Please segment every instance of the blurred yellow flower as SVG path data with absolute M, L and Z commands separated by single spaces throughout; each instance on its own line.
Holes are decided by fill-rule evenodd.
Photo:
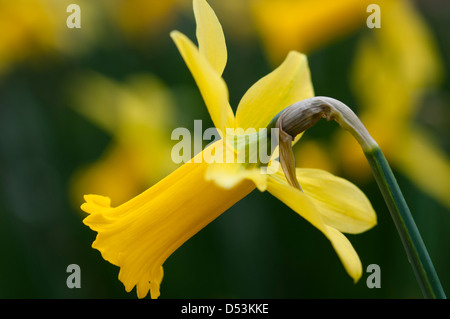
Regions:
M 45 55 L 64 54 L 70 55 L 82 52 L 92 43 L 98 30 L 94 24 L 94 20 L 98 17 L 98 8 L 96 4 L 86 0 L 76 1 L 83 8 L 82 15 L 82 29 L 72 30 L 67 27 L 66 20 L 70 13 L 67 13 L 67 6 L 73 1 L 39 0 L 0 0 L 0 29 L 2 33 L 0 40 L 0 75 L 4 74 L 15 64 L 31 58 L 40 57 Z
M 176 0 L 103 0 L 102 4 L 107 11 L 114 22 L 124 33 L 128 38 L 135 39 L 161 34 L 163 30 L 170 26 L 172 20 L 175 18 L 177 11 L 181 6 L 182 0 Z
M 53 36 L 52 23 L 46 16 L 45 8 L 37 1 L 14 1 L 2 0 L 0 3 L 0 30 L 2 30 L 2 35 L 0 38 L 0 73 L 4 73 L 10 64 L 26 58 L 37 50 L 46 51 L 53 47 Z
M 294 150 L 295 159 L 295 163 L 297 167 L 304 167 L 317 168 L 325 170 L 331 172 L 335 172 L 337 169 L 337 165 L 336 161 L 333 161 L 334 154 L 330 154 L 331 151 L 322 143 L 316 140 L 302 140 L 302 143 L 297 143 L 300 145 L 295 145 Z
M 425 23 L 410 2 L 400 0 L 380 2 L 382 17 L 382 28 L 370 31 L 360 42 L 354 63 L 353 88 L 357 99 L 357 105 L 361 107 L 361 118 L 395 168 L 406 175 L 422 190 L 450 207 L 450 198 L 447 193 L 450 188 L 450 160 L 419 124 L 414 121 L 421 100 L 426 92 L 436 87 L 442 77 L 443 68 L 432 36 Z M 355 142 L 346 134 L 339 134 L 337 143 L 346 173 L 357 178 L 370 177 L 371 173 L 363 154 Z
M 368 16 L 367 7 L 371 2 L 367 0 L 317 0 L 313 1 L 307 0 L 253 0 L 251 4 L 251 12 L 255 23 L 255 27 L 263 43 L 271 61 L 277 63 L 292 49 L 307 53 L 325 45 L 355 30 L 365 23 Z
M 135 75 L 131 77 L 124 83 L 117 83 L 99 74 L 92 73 L 77 77 L 71 84 L 74 101 L 73 106 L 76 111 L 83 115 L 111 135 L 113 139 L 100 159 L 95 163 L 87 165 L 74 174 L 72 181 L 72 196 L 78 206 L 84 192 L 99 193 L 112 197 L 119 204 L 136 195 L 149 185 L 154 183 L 172 171 L 176 166 L 171 160 L 170 155 L 171 143 L 169 142 L 172 123 L 174 103 L 170 92 L 157 78 L 146 75 Z
M 261 191 L 268 191 L 294 210 L 324 234 L 330 241 L 349 275 L 357 282 L 363 272 L 360 259 L 349 241 L 342 233 L 361 233 L 376 225 L 376 216 L 369 201 L 356 186 L 347 181 L 317 169 L 297 169 L 296 173 L 305 193 L 290 186 L 281 169 L 269 174 L 262 174 L 260 168 L 244 163 L 221 163 L 220 159 L 228 148 L 232 148 L 234 157 L 239 157 L 239 151 L 228 144 L 230 136 L 226 133 L 222 139 L 211 144 L 189 162 L 183 165 L 151 188 L 118 207 L 113 208 L 108 197 L 87 194 L 82 209 L 89 214 L 83 222 L 99 234 L 92 246 L 101 252 L 104 259 L 120 267 L 119 279 L 124 283 L 126 291 L 131 291 L 135 285 L 139 299 L 145 297 L 150 289 L 152 299 L 160 296 L 160 286 L 163 275 L 163 263 L 178 247 L 230 207 L 257 187 Z M 277 69 L 254 84 L 241 99 L 235 116 L 228 101 L 228 91 L 222 75 L 227 59 L 227 51 L 222 28 L 214 12 L 205 0 L 194 0 L 194 9 L 197 25 L 198 48 L 184 35 L 176 30 L 170 34 L 196 82 L 215 126 L 223 132 L 228 128 L 265 128 L 276 114 L 294 102 L 314 96 L 306 56 L 292 50 L 285 60 Z M 210 163 L 211 156 L 218 161 Z

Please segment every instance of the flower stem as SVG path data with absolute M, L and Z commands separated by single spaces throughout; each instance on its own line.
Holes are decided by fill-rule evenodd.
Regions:
M 387 205 L 402 242 L 408 258 L 420 287 L 425 298 L 447 299 L 421 236 L 389 165 L 378 145 L 358 118 L 348 106 L 338 100 L 327 97 L 315 97 L 292 104 L 274 117 L 269 127 L 276 126 L 287 138 L 279 139 L 280 157 L 280 162 L 288 181 L 296 178 L 291 171 L 293 155 L 291 142 L 297 135 L 314 125 L 322 118 L 329 120 L 334 120 L 343 128 L 350 132 L 360 145 L 369 162 L 377 183 Z M 295 186 L 295 181 L 290 184 Z
M 387 161 L 379 146 L 372 149 L 364 152 L 369 162 L 377 183 L 391 214 L 393 220 L 401 239 L 411 265 L 423 294 L 425 298 L 447 299 L 434 267 L 421 236 L 399 187 Z

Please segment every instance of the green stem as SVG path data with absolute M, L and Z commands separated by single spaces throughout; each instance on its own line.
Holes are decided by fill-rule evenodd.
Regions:
M 447 299 L 421 236 L 399 187 L 387 161 L 379 147 L 375 147 L 372 151 L 365 151 L 365 155 L 369 162 L 380 190 L 388 207 L 407 254 L 408 258 L 420 287 L 425 298 Z
M 356 115 L 343 103 L 335 99 L 327 97 L 314 97 L 293 104 L 275 116 L 268 127 L 276 127 L 288 134 L 293 138 L 313 125 L 322 118 L 329 120 L 335 120 L 342 127 L 351 133 L 360 144 L 369 162 L 378 185 L 390 212 L 420 287 L 425 298 L 447 299 L 427 250 L 412 216 L 389 165 L 378 145 Z M 281 155 L 290 153 L 280 151 L 280 162 L 290 161 Z M 289 142 L 282 145 L 280 140 L 280 146 L 292 151 Z M 290 175 L 289 170 L 283 167 L 285 175 Z

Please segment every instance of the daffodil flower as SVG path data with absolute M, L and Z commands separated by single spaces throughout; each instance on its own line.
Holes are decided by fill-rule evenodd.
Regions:
M 0 76 L 7 74 L 15 64 L 38 58 L 39 59 L 50 57 L 57 55 L 72 56 L 85 53 L 98 41 L 98 20 L 101 16 L 98 3 L 84 0 L 76 1 L 84 11 L 90 13 L 83 15 L 83 32 L 75 32 L 66 26 L 66 20 L 70 13 L 66 13 L 69 3 L 62 1 L 43 0 L 9 1 L 0 0 L 0 29 L 2 33 L 0 40 Z
M 111 17 L 123 33 L 124 32 L 129 38 L 136 39 L 154 37 L 161 33 L 161 31 L 168 27 L 170 22 L 174 21 L 175 14 L 180 4 L 178 0 L 153 1 L 141 0 L 133 0 L 131 1 L 106 1 L 102 3 L 106 12 L 111 15 Z
M 269 57 L 273 62 L 280 61 L 286 53 L 294 48 L 306 53 L 310 53 L 326 45 L 355 31 L 364 25 L 368 16 L 367 7 L 372 2 L 367 0 L 317 0 L 313 1 L 305 0 L 254 0 L 249 2 L 251 14 L 257 31 Z
M 348 274 L 357 282 L 363 272 L 361 262 L 351 243 L 342 233 L 362 233 L 376 224 L 376 215 L 366 196 L 354 185 L 347 181 L 317 169 L 297 169 L 296 173 L 303 191 L 290 186 L 281 169 L 269 174 L 262 174 L 260 169 L 246 163 L 230 163 L 210 162 L 207 157 L 220 157 L 228 145 L 228 136 L 209 145 L 203 151 L 145 192 L 117 207 L 111 207 L 109 198 L 97 195 L 86 195 L 82 209 L 89 214 L 83 222 L 99 234 L 92 246 L 100 251 L 104 259 L 120 267 L 119 277 L 128 292 L 136 286 L 138 298 L 143 298 L 150 292 L 152 299 L 160 296 L 160 286 L 163 276 L 163 263 L 177 248 L 234 204 L 243 198 L 257 187 L 261 191 L 267 191 L 279 199 L 318 229 L 329 239 Z M 182 33 L 174 31 L 171 35 L 199 88 L 214 124 L 223 133 L 228 128 L 265 128 L 276 114 L 293 103 L 314 96 L 306 57 L 298 52 L 290 52 L 285 60 L 277 69 L 254 84 L 241 99 L 235 115 L 229 103 L 227 87 L 221 76 L 227 61 L 226 46 L 222 28 L 214 12 L 205 0 L 194 0 L 194 9 L 197 25 L 198 48 Z

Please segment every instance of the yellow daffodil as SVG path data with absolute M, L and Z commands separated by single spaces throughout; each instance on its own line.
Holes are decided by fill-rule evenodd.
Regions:
M 367 0 L 318 0 L 314 1 L 306 0 L 256 0 L 250 2 L 251 12 L 255 23 L 255 27 L 263 43 L 271 61 L 278 63 L 288 51 L 294 49 L 304 52 L 309 53 L 354 31 L 364 24 L 368 15 L 367 7 L 371 2 Z
M 102 4 L 115 24 L 130 38 L 137 39 L 144 37 L 153 36 L 160 34 L 162 30 L 166 30 L 170 23 L 176 15 L 177 10 L 180 5 L 180 0 L 167 0 L 163 1 L 155 0 L 103 0 Z
M 41 51 L 46 52 L 54 47 L 54 40 L 52 37 L 53 30 L 51 22 L 45 14 L 45 7 L 36 1 L 6 1 L 0 1 L 0 28 L 2 32 L 0 39 L 0 73 L 5 72 L 13 63 L 27 58 L 37 52 Z
M 266 190 L 290 207 L 324 234 L 330 241 L 349 275 L 357 282 L 363 272 L 360 260 L 349 240 L 341 233 L 361 233 L 376 225 L 376 216 L 366 196 L 354 184 L 318 169 L 297 169 L 296 174 L 304 192 L 289 185 L 281 169 L 269 174 L 262 174 L 260 169 L 248 163 L 210 161 L 211 157 L 218 160 L 229 147 L 227 129 L 265 128 L 276 114 L 293 103 L 313 96 L 313 92 L 306 57 L 298 52 L 290 52 L 285 60 L 277 69 L 254 84 L 241 99 L 235 115 L 229 103 L 227 87 L 222 77 L 227 59 L 225 40 L 221 26 L 214 12 L 205 0 L 194 0 L 194 11 L 197 23 L 198 48 L 182 33 L 174 31 L 171 35 L 199 88 L 214 124 L 222 133 L 222 139 L 212 143 L 190 161 L 138 196 L 119 206 L 112 208 L 110 198 L 97 195 L 86 195 L 82 209 L 89 214 L 83 222 L 99 234 L 92 246 L 100 251 L 104 259 L 120 267 L 119 278 L 124 284 L 127 291 L 131 291 L 135 285 L 139 299 L 145 297 L 150 289 L 151 298 L 157 298 L 160 294 L 160 286 L 163 276 L 163 263 L 181 245 L 222 213 L 257 187 L 261 192 Z M 240 152 L 233 148 L 233 156 L 238 157 Z M 272 164 L 277 163 L 273 157 Z
M 0 75 L 7 72 L 15 63 L 19 63 L 32 58 L 47 56 L 58 54 L 70 55 L 82 53 L 88 49 L 94 41 L 98 41 L 98 29 L 94 21 L 98 18 L 99 12 L 98 5 L 90 1 L 82 0 L 76 2 L 83 8 L 82 28 L 75 31 L 67 27 L 66 20 L 70 15 L 67 11 L 67 7 L 72 2 L 64 1 L 42 0 L 18 0 L 14 1 L 0 0 L 0 29 L 2 33 L 0 40 Z
M 429 133 L 415 121 L 420 101 L 428 91 L 436 88 L 442 77 L 443 69 L 432 34 L 420 15 L 410 2 L 401 0 L 393 0 L 380 2 L 382 17 L 382 27 L 375 31 L 370 32 L 362 38 L 357 50 L 353 70 L 353 88 L 361 110 L 361 118 L 375 138 L 394 167 L 408 177 L 422 190 L 450 208 L 450 198 L 447 193 L 450 186 L 450 161 L 447 155 L 440 149 Z M 370 178 L 371 172 L 358 145 L 347 136 L 339 133 L 336 144 L 346 173 L 359 179 Z

